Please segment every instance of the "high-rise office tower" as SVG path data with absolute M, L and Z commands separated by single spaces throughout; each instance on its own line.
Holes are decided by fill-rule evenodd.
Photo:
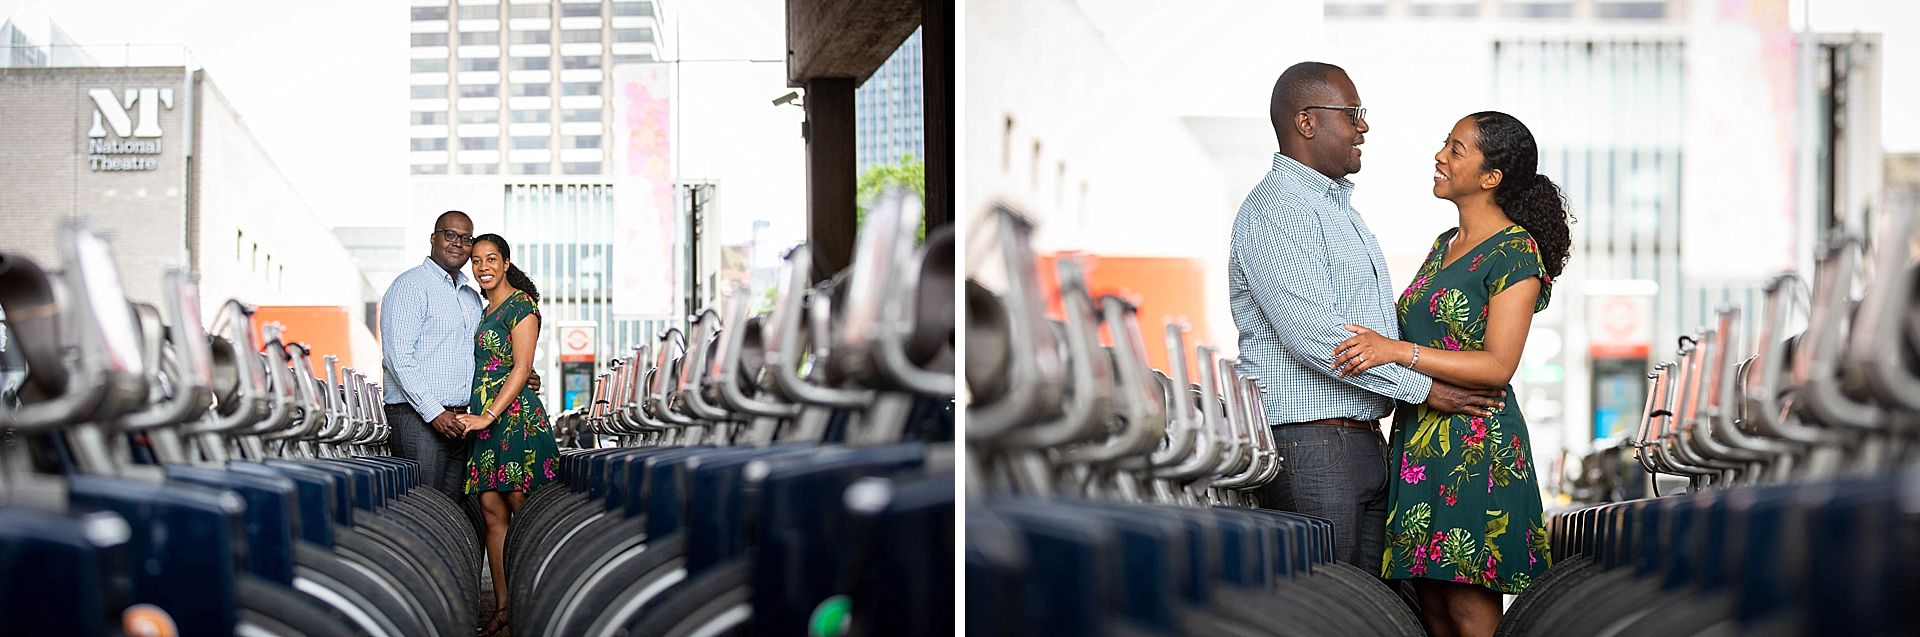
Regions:
M 908 155 L 925 160 L 923 84 L 923 59 L 920 30 L 911 34 L 876 72 L 856 90 L 856 161 L 859 170 L 863 171 L 872 166 L 896 163 Z
M 613 110 L 609 101 L 611 70 L 617 64 L 660 60 L 663 34 L 659 3 L 649 0 L 561 0 L 458 2 L 416 0 L 410 14 L 411 173 L 417 175 L 600 175 L 610 173 L 609 140 Z

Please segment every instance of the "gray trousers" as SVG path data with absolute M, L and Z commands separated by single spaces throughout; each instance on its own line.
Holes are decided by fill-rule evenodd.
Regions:
M 1283 470 L 1275 480 L 1256 491 L 1263 508 L 1295 512 L 1331 520 L 1334 534 L 1335 558 L 1378 576 L 1381 569 L 1387 508 L 1388 473 L 1385 442 L 1379 433 L 1332 425 L 1292 425 L 1273 428 Z
M 419 464 L 422 485 L 445 493 L 457 503 L 463 499 L 466 467 L 469 454 L 469 442 L 464 438 L 449 438 L 430 427 L 409 404 L 402 403 L 384 405 L 391 434 L 390 445 L 396 456 L 414 461 Z

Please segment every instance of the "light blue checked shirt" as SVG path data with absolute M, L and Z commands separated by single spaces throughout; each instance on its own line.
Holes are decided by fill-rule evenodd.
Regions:
M 449 274 L 429 258 L 421 265 L 400 274 L 383 296 L 380 323 L 385 385 L 384 400 L 387 404 L 408 403 L 425 420 L 430 422 L 450 406 L 469 404 L 475 365 L 473 343 L 484 305 L 476 289 L 468 285 L 465 271 Z
M 1353 335 L 1342 326 L 1358 323 L 1391 338 L 1400 338 L 1391 283 L 1380 246 L 1350 202 L 1354 183 L 1329 178 L 1280 153 L 1275 153 L 1271 170 L 1249 194 L 1234 219 L 1227 279 L 1232 313 L 1239 335 L 1238 373 L 1259 376 L 1270 424 L 1281 424 L 1335 418 L 1373 420 L 1389 416 L 1396 400 L 1418 403 L 1426 401 L 1433 379 L 1395 364 L 1380 365 L 1359 376 L 1339 378 L 1331 368 L 1331 352 L 1336 345 Z

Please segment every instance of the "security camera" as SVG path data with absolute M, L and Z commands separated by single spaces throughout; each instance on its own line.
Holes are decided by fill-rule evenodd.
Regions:
M 798 92 L 790 92 L 782 96 L 773 100 L 772 103 L 775 107 L 792 103 L 797 106 L 800 105 L 798 101 L 801 97 Z

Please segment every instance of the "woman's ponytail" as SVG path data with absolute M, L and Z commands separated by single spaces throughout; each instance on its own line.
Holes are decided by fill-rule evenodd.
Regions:
M 507 282 L 517 289 L 525 293 L 536 303 L 540 301 L 540 294 L 531 278 L 516 265 L 510 263 L 505 277 Z
M 1484 170 L 1500 170 L 1505 177 L 1494 193 L 1494 200 L 1511 220 L 1525 229 L 1537 244 L 1541 261 L 1549 278 L 1560 276 L 1570 256 L 1572 216 L 1569 203 L 1561 189 L 1548 177 L 1538 173 L 1538 148 L 1530 130 L 1516 118 L 1502 112 L 1484 111 L 1472 115 L 1478 129 L 1478 147 L 1483 156 Z

